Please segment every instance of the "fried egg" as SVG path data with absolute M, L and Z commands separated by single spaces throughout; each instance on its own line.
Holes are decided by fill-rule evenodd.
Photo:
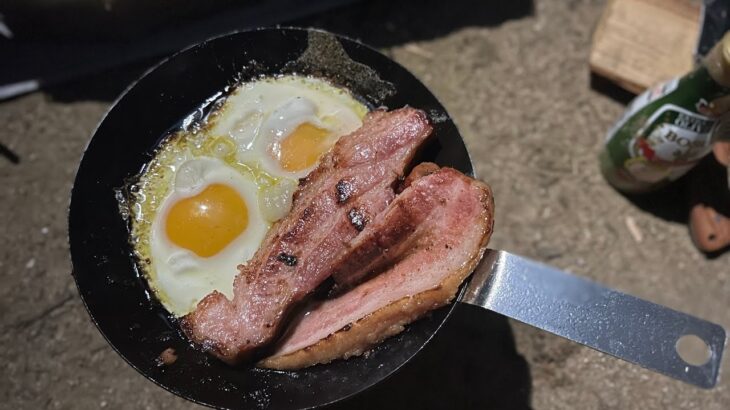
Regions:
M 231 298 L 233 289 L 233 278 L 237 265 L 247 260 L 254 254 L 270 226 L 262 215 L 259 205 L 257 184 L 253 179 L 234 170 L 218 159 L 208 158 L 189 159 L 180 165 L 175 177 L 172 191 L 161 204 L 158 217 L 153 220 L 150 235 L 150 255 L 156 274 L 156 286 L 164 291 L 168 308 L 174 312 L 186 312 L 204 296 L 216 289 Z
M 132 220 L 131 241 L 140 262 L 140 268 L 158 300 L 175 316 L 182 316 L 192 311 L 200 300 L 215 290 L 233 298 L 233 281 L 238 272 L 237 266 L 246 262 L 253 256 L 273 223 L 288 214 L 299 179 L 311 172 L 339 138 L 360 127 L 367 108 L 346 91 L 319 79 L 292 75 L 258 80 L 242 84 L 217 104 L 217 108 L 202 120 L 184 120 L 184 128 L 162 142 L 134 186 L 131 207 Z
M 215 135 L 229 135 L 238 145 L 238 161 L 257 163 L 270 175 L 282 178 L 298 179 L 307 175 L 318 163 L 320 158 L 333 146 L 340 136 L 348 134 L 360 127 L 367 108 L 346 92 L 322 81 L 306 77 L 287 76 L 269 80 L 252 83 L 242 87 L 228 99 L 221 113 L 221 120 L 217 121 L 211 132 Z

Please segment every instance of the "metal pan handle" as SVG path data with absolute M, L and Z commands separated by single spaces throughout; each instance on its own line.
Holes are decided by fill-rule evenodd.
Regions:
M 721 361 L 726 339 L 725 330 L 719 325 L 607 288 L 588 280 L 504 251 L 488 250 L 474 273 L 461 302 L 477 305 L 616 357 L 699 387 L 708 388 L 714 387 L 718 381 Z M 706 362 L 693 365 L 682 359 L 677 349 L 678 341 L 688 335 L 694 335 L 703 341 L 709 351 Z

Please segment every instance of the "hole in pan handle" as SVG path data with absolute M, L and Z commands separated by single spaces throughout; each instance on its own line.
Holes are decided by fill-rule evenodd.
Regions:
M 726 339 L 726 332 L 722 326 L 602 286 L 591 281 L 504 251 L 487 250 L 460 301 L 485 308 L 600 351 L 690 384 L 705 388 L 713 388 L 718 381 L 721 361 Z M 683 350 L 687 338 L 706 352 L 706 357 L 700 360 L 690 360 Z M 682 356 L 694 363 L 686 362 Z

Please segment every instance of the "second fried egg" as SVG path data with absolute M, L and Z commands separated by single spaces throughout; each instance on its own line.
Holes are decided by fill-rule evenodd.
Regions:
M 318 163 L 320 158 L 333 146 L 340 136 L 351 133 L 362 125 L 362 118 L 367 111 L 366 107 L 345 91 L 309 77 L 286 76 L 266 81 L 259 81 L 242 86 L 228 99 L 211 131 L 215 135 L 228 135 L 236 142 L 238 149 L 237 156 L 240 161 L 258 163 L 264 171 L 276 177 L 298 179 L 307 175 Z

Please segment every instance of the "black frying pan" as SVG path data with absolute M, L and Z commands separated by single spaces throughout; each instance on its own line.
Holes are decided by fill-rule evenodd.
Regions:
M 435 97 L 416 79 L 396 63 L 360 43 L 321 32 L 296 29 L 269 29 L 232 34 L 192 47 L 159 64 L 125 92 L 98 127 L 86 151 L 73 188 L 69 220 L 70 241 L 75 280 L 91 317 L 110 343 L 134 368 L 166 389 L 201 404 L 225 408 L 307 408 L 333 403 L 361 392 L 389 376 L 421 350 L 447 318 L 452 308 L 444 308 L 409 326 L 406 331 L 380 345 L 370 355 L 294 372 L 278 372 L 247 367 L 231 368 L 197 350 L 180 333 L 177 324 L 151 295 L 147 285 L 135 269 L 125 221 L 121 218 L 116 194 L 151 158 L 155 146 L 189 114 L 202 112 L 201 104 L 234 83 L 258 76 L 293 72 L 321 76 L 348 88 L 372 107 L 383 105 L 392 108 L 410 105 L 426 110 L 434 120 L 435 136 L 419 157 L 472 174 L 471 162 L 457 129 Z M 726 337 L 723 327 L 634 297 L 504 251 L 488 250 L 458 301 L 482 307 L 702 388 L 711 388 L 717 383 Z M 704 357 L 686 358 L 680 351 L 680 342 L 693 339 L 705 348 Z M 169 348 L 175 349 L 179 359 L 171 366 L 157 366 L 160 353 Z
M 147 163 L 160 139 L 211 96 L 238 80 L 293 71 L 321 76 L 347 87 L 371 106 L 399 107 L 409 105 L 426 110 L 435 119 L 435 138 L 424 151 L 421 159 L 456 168 L 467 174 L 473 174 L 472 164 L 460 135 L 444 108 L 428 89 L 404 68 L 371 48 L 350 39 L 338 37 L 339 47 L 332 36 L 300 29 L 278 28 L 242 32 L 223 36 L 192 47 L 174 55 L 145 74 L 118 99 L 97 128 L 81 162 L 72 192 L 69 220 L 69 234 L 74 276 L 81 296 L 93 321 L 108 341 L 125 360 L 142 374 L 167 390 L 198 403 L 221 408 L 308 408 L 339 401 L 363 391 L 389 376 L 421 350 L 447 318 L 452 308 L 446 307 L 411 325 L 401 334 L 384 342 L 369 355 L 293 372 L 281 372 L 245 367 L 233 368 L 192 347 L 159 303 L 153 298 L 131 255 L 126 223 L 120 216 L 115 190 L 121 187 Z M 324 43 L 323 54 L 301 60 L 308 46 L 310 35 Z M 171 366 L 158 366 L 157 357 L 170 346 L 176 351 L 179 359 Z M 355 63 L 342 58 L 342 49 Z M 374 71 L 380 79 L 375 79 L 367 71 Z

